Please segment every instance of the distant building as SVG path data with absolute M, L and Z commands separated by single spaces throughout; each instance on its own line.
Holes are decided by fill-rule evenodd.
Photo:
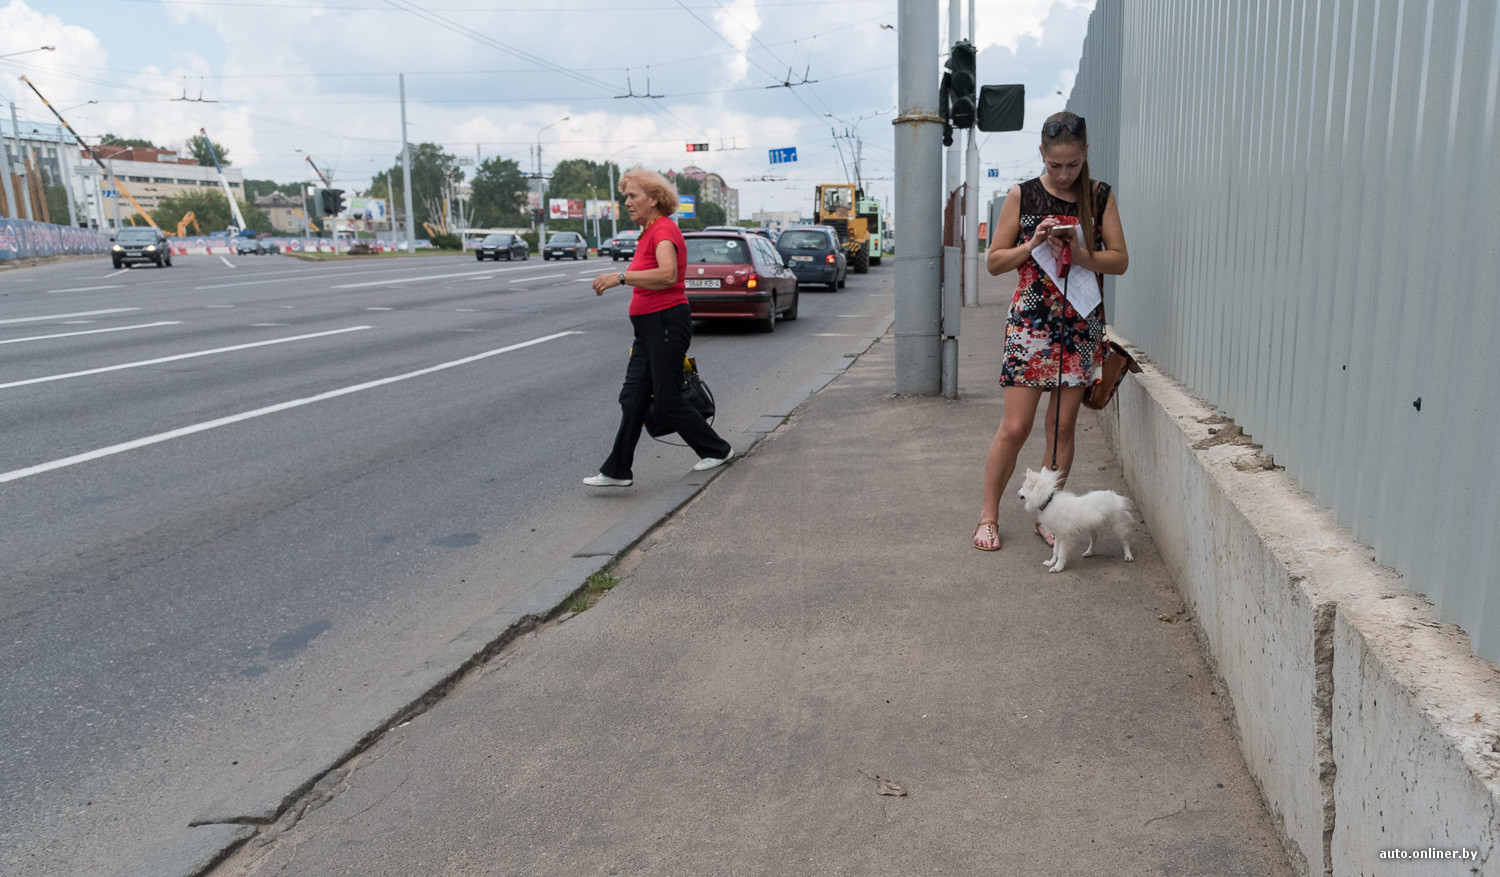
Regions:
M 697 166 L 688 166 L 680 172 L 668 172 L 667 177 L 675 179 L 678 175 L 696 180 L 701 184 L 702 198 L 717 204 L 724 209 L 727 222 L 731 224 L 737 223 L 739 218 L 739 195 L 738 190 L 728 186 L 724 179 L 716 173 L 707 172 Z
M 202 166 L 195 159 L 182 157 L 176 151 L 146 147 L 93 146 L 88 150 L 101 159 L 145 211 L 152 212 L 163 199 L 206 188 L 219 190 L 218 174 L 215 168 Z M 223 172 L 236 199 L 244 200 L 242 170 L 227 166 Z M 105 197 L 99 200 L 105 227 L 113 227 L 114 199 L 109 197 L 105 179 Z M 121 195 L 118 199 L 122 223 L 127 224 L 135 208 Z M 85 151 L 74 150 L 85 168 L 97 169 Z
M 287 195 L 280 191 L 273 191 L 267 195 L 259 196 L 254 199 L 254 206 L 266 214 L 274 230 L 286 234 L 302 234 L 308 231 L 308 225 L 303 212 L 304 207 L 302 199 Z
M 80 226 L 112 228 L 117 202 L 122 224 L 129 224 L 129 217 L 136 211 L 125 197 L 112 197 L 108 177 L 101 173 L 89 153 L 99 157 L 141 206 L 150 213 L 164 198 L 206 188 L 218 189 L 219 183 L 215 168 L 200 166 L 196 160 L 183 157 L 173 150 L 142 147 L 96 146 L 81 150 L 71 136 L 57 124 L 21 120 L 16 132 L 7 118 L 0 118 L 0 129 L 7 161 L 16 161 L 16 142 L 48 186 L 66 185 L 74 203 L 76 220 Z M 243 172 L 229 166 L 224 170 L 232 192 L 243 201 Z M 67 224 L 68 216 L 50 217 L 55 224 Z
M 802 218 L 800 211 L 760 211 L 752 214 L 751 220 L 759 227 L 779 233 L 788 226 L 809 221 Z

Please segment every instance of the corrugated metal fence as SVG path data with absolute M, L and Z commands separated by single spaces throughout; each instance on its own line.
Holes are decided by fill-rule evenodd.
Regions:
M 1116 285 L 1111 322 L 1167 371 L 1230 415 L 1365 543 L 1472 636 L 1479 655 L 1500 661 L 1500 368 L 1490 354 L 1500 351 L 1500 171 L 1495 130 L 1500 77 L 1500 3 L 1488 0 L 1098 0 L 1069 108 L 1088 119 L 1093 174 L 1116 184 L 1132 264 Z

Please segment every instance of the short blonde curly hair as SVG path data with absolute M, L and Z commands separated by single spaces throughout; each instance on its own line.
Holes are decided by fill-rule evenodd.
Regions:
M 668 178 L 658 172 L 649 170 L 639 164 L 624 173 L 619 179 L 619 189 L 623 194 L 627 181 L 634 181 L 655 205 L 657 210 L 662 216 L 669 217 L 678 212 L 680 205 L 679 196 L 675 186 Z

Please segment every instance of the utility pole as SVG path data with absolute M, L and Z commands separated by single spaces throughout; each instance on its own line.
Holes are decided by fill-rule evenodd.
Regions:
M 17 166 L 20 176 L 20 181 L 19 185 L 22 192 L 21 203 L 24 209 L 24 218 L 35 222 L 31 204 L 29 184 L 24 157 L 24 148 L 22 144 L 17 116 L 16 106 L 12 100 L 10 107 L 12 122 L 12 129 L 16 151 Z
M 402 125 L 402 156 L 404 195 L 406 218 L 407 253 L 415 253 L 414 214 L 411 180 L 411 154 L 409 142 L 407 138 L 407 126 L 404 73 L 399 74 Z
M 895 340 L 896 390 L 902 393 L 935 395 L 940 391 L 942 314 L 939 277 L 942 224 L 942 119 L 938 112 L 939 0 L 898 0 L 898 18 L 902 25 L 898 32 L 898 115 L 895 121 L 895 187 L 896 225 L 900 239 L 900 257 L 896 262 Z
M 77 215 L 75 208 L 73 188 L 70 178 L 70 162 L 67 154 L 68 150 L 61 127 L 58 128 L 58 162 L 59 174 L 65 190 L 70 227 L 78 228 Z
M 944 191 L 944 206 L 953 192 L 957 190 L 962 183 L 963 171 L 963 147 L 956 137 L 953 143 L 947 147 L 946 160 L 946 187 Z M 951 46 L 958 41 L 962 32 L 961 9 L 961 0 L 948 0 L 948 34 L 947 45 L 951 52 Z
M 111 200 L 113 211 L 113 226 L 116 232 L 121 228 L 121 221 L 119 200 L 120 198 L 119 185 L 116 178 L 113 167 L 113 158 L 108 159 L 108 173 L 110 182 L 111 190 L 113 194 Z
M 978 240 L 979 194 L 979 153 L 976 141 L 977 124 L 968 129 L 965 197 L 966 213 L 963 239 L 966 247 L 963 297 L 965 305 L 978 306 L 979 245 L 984 243 Z M 969 0 L 968 16 L 969 20 L 969 39 L 972 45 L 976 39 L 975 12 L 975 0 Z
M 13 174 L 13 165 L 11 160 L 5 153 L 3 138 L 0 138 L 0 157 L 4 158 L 3 174 L 6 188 L 7 208 L 8 218 L 17 219 L 22 218 L 21 207 L 16 195 L 16 184 Z M 15 158 L 20 159 L 20 147 L 19 130 L 13 127 L 12 132 L 15 146 L 14 150 Z

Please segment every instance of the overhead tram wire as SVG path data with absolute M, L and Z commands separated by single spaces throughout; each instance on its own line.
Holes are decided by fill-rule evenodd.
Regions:
M 478 33 L 471 29 L 441 15 L 425 10 L 406 0 L 383 0 L 386 4 L 398 9 L 402 9 L 430 23 L 479 43 L 591 86 L 608 92 L 616 89 L 613 85 L 578 73 L 548 60 Z M 710 137 L 707 133 L 673 113 L 668 108 L 656 105 L 652 100 L 637 99 L 637 103 L 664 121 L 670 119 L 686 130 L 704 137 Z

